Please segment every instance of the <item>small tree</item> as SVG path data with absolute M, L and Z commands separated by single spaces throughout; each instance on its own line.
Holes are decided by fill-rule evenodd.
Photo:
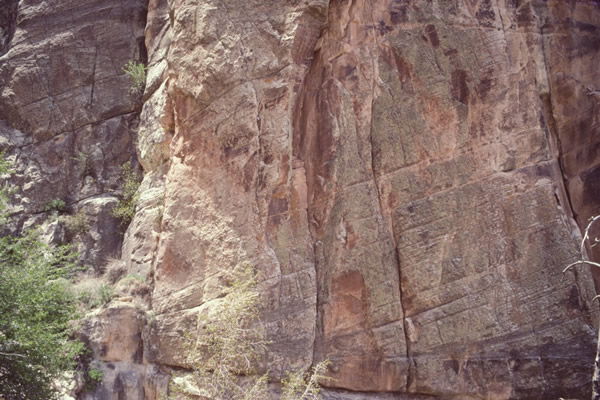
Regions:
M 83 348 L 82 344 L 70 339 L 71 331 L 69 323 L 76 315 L 76 303 L 67 286 L 66 278 L 72 268 L 73 255 L 65 248 L 53 248 L 44 244 L 38 240 L 35 233 L 29 233 L 23 237 L 15 237 L 7 236 L 0 239 L 0 398 L 15 400 L 54 399 L 57 394 L 52 381 L 74 367 L 75 357 Z
M 75 256 L 68 247 L 52 247 L 41 242 L 36 233 L 32 231 L 19 237 L 9 235 L 0 238 L 0 399 L 13 400 L 44 400 L 57 398 L 57 391 L 53 384 L 55 379 L 74 367 L 76 355 L 84 348 L 82 344 L 71 339 L 70 321 L 76 316 L 76 303 L 74 297 L 69 292 L 66 279 L 74 269 Z M 4 221 L 9 189 L 5 184 L 0 190 L 0 220 Z M 9 165 L 0 154 L 0 176 L 10 172 Z
M 317 364 L 315 367 L 308 371 L 289 372 L 287 378 L 282 381 L 283 388 L 281 400 L 320 400 L 320 380 L 329 380 L 330 378 L 325 375 L 326 372 L 330 363 L 327 359 Z

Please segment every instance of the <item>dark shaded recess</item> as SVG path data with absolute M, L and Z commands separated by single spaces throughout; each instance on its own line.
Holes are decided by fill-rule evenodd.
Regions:
M 138 51 L 139 51 L 140 61 L 146 65 L 148 64 L 148 52 L 145 43 L 145 37 L 141 35 L 141 37 L 137 39 Z M 147 26 L 148 0 L 143 0 L 144 7 L 139 10 L 140 14 L 136 19 L 143 21 L 143 26 L 145 27 Z
M 4 55 L 9 49 L 11 41 L 15 31 L 16 25 L 18 6 L 18 0 L 0 0 L 0 56 Z
M 582 204 L 594 204 L 600 197 L 600 164 L 588 170 L 581 174 L 582 181 L 584 186 Z

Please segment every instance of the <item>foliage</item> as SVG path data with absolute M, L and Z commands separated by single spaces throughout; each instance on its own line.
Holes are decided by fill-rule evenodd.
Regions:
M 98 293 L 98 297 L 101 305 L 105 305 L 109 303 L 112 299 L 114 295 L 114 292 L 112 287 L 108 285 L 104 284 L 102 284 L 99 289 Z
M 93 308 L 97 305 L 99 305 L 99 300 L 97 303 L 95 299 L 92 292 L 88 290 L 80 290 L 75 293 L 75 296 L 78 302 L 84 306 L 84 308 Z
M 101 368 L 100 362 L 93 359 L 93 352 L 88 348 L 79 356 L 77 369 L 81 373 L 80 377 L 83 381 L 83 392 L 91 392 L 95 390 L 104 378 L 104 372 Z
M 118 203 L 112 211 L 112 215 L 120 219 L 123 225 L 127 225 L 133 217 L 135 213 L 136 204 L 138 199 L 138 194 L 137 192 L 141 182 L 140 176 L 133 168 L 130 162 L 127 162 L 121 166 L 122 192 L 122 196 Z
M 40 241 L 35 231 L 30 231 L 21 236 L 5 236 L 0 238 L 0 398 L 15 400 L 42 400 L 55 399 L 58 395 L 53 382 L 65 372 L 74 368 L 76 356 L 83 350 L 83 344 L 71 339 L 71 328 L 70 321 L 76 317 L 76 300 L 69 290 L 67 280 L 75 270 L 75 255 L 68 246 L 51 247 Z M 6 182 L 0 189 L 0 221 L 4 223 L 10 188 Z M 6 159 L 0 153 L 0 175 L 6 175 L 12 172 Z M 67 205 L 61 200 L 55 200 L 49 203 L 48 210 L 63 210 Z
M 88 219 L 85 213 L 81 210 L 73 215 L 69 215 L 61 217 L 60 219 L 64 225 L 67 231 L 75 235 L 82 234 L 89 230 L 90 228 Z
M 97 308 L 108 304 L 114 296 L 114 290 L 112 286 L 108 285 L 97 278 L 93 278 L 91 279 L 86 279 L 80 282 L 72 288 L 72 291 L 77 300 L 78 304 L 82 309 L 81 311 L 84 311 Z
M 131 60 L 124 65 L 123 70 L 128 76 L 131 82 L 131 86 L 130 91 L 135 94 L 142 94 L 145 86 L 147 67 L 142 63 Z
M 87 374 L 89 379 L 90 380 L 96 384 L 102 381 L 104 374 L 102 370 L 97 368 L 93 367 L 89 369 Z
M 249 266 L 241 266 L 233 274 L 222 298 L 216 300 L 209 315 L 199 313 L 195 330 L 192 335 L 188 335 L 189 349 L 187 360 L 193 371 L 193 389 L 182 383 L 171 385 L 174 392 L 185 397 L 194 396 L 201 396 L 215 400 L 253 400 L 269 398 L 267 374 L 260 375 L 257 368 L 269 342 L 265 338 L 263 330 L 259 328 L 259 302 L 260 298 L 254 269 Z M 282 400 L 319 400 L 319 380 L 323 378 L 330 362 L 325 361 L 318 364 L 310 371 L 301 371 L 289 374 L 283 382 Z
M 9 184 L 6 182 L 0 186 L 0 223 L 4 223 L 6 219 L 5 213 L 8 203 L 10 190 Z M 0 178 L 5 178 L 9 176 L 13 171 L 10 163 L 6 159 L 4 154 L 0 152 Z
M 0 398 L 19 400 L 24 399 L 30 400 L 55 399 L 57 394 L 52 384 L 54 379 L 64 372 L 73 368 L 75 356 L 82 351 L 83 345 L 70 339 L 71 330 L 69 323 L 75 316 L 76 312 L 75 300 L 68 290 L 66 280 L 74 268 L 74 254 L 66 247 L 50 247 L 39 240 L 35 232 L 30 232 L 22 237 L 7 236 L 0 238 Z
M 56 211 L 61 212 L 65 210 L 66 208 L 66 204 L 64 200 L 60 199 L 53 199 L 46 204 L 44 208 L 44 211 L 48 212 L 49 211 Z

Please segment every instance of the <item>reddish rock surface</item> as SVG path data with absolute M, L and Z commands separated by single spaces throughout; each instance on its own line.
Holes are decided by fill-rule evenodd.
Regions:
M 118 367 L 107 379 L 111 384 L 129 379 L 126 397 L 156 399 L 170 369 L 185 367 L 183 336 L 196 314 L 219 300 L 224 272 L 246 262 L 257 267 L 263 299 L 262 319 L 271 343 L 268 368 L 273 377 L 328 359 L 333 361 L 325 399 L 347 400 L 443 397 L 502 399 L 583 397 L 589 394 L 598 310 L 589 302 L 595 292 L 590 271 L 562 275 L 562 267 L 578 257 L 578 228 L 598 210 L 598 108 L 600 84 L 600 6 L 597 1 L 485 0 L 420 1 L 313 0 L 301 1 L 261 0 L 149 0 L 144 41 L 150 66 L 138 126 L 137 151 L 144 173 L 136 215 L 126 233 L 122 252 L 127 271 L 145 276 L 153 291 L 143 306 L 151 318 L 117 303 L 95 317 L 88 333 Z M 63 119 L 42 117 L 48 108 L 30 109 L 36 80 L 18 80 L 5 66 L 19 64 L 17 38 L 26 36 L 27 19 L 21 18 L 0 47 L 0 76 L 11 76 L 0 97 L 0 115 L 8 129 L 42 138 L 60 133 Z M 91 109 L 106 117 L 120 95 L 110 91 Z M 129 334 L 122 336 L 102 321 L 106 315 L 131 316 L 131 321 L 120 323 Z M 78 99 L 56 109 L 87 125 Z M 142 337 L 143 357 L 110 338 Z M 58 84 L 79 87 L 74 75 L 65 74 Z M 136 43 L 132 35 L 116 38 L 125 40 L 130 58 Z M 121 45 L 106 44 L 104 51 L 117 55 Z M 29 2 L 20 2 L 19 10 L 38 10 Z M 50 45 L 39 40 L 40 51 L 51 54 Z M 120 112 L 136 110 L 129 102 Z

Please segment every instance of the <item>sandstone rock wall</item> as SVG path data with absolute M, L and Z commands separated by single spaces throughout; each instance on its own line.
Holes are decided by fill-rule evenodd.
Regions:
M 140 97 L 130 92 L 130 81 L 122 69 L 128 60 L 144 60 L 146 56 L 143 41 L 147 8 L 144 0 L 125 1 L 117 0 L 0 0 L 0 148 L 13 163 L 15 171 L 10 182 L 17 190 L 11 197 L 11 218 L 8 230 L 18 232 L 33 227 L 41 227 L 44 238 L 53 243 L 73 243 L 80 254 L 88 275 L 95 276 L 103 271 L 108 259 L 120 256 L 124 227 L 110 212 L 117 203 L 122 183 L 120 179 L 121 165 L 128 161 L 136 163 L 135 135 L 139 119 Z M 95 358 L 102 361 L 106 352 L 118 368 L 105 368 L 106 385 L 99 389 L 122 397 L 133 378 L 140 373 L 128 363 L 129 351 L 115 356 L 123 347 L 107 348 L 107 343 L 128 344 L 142 336 L 131 332 L 140 325 L 134 317 L 139 314 L 118 306 L 86 322 Z M 72 230 L 74 218 L 84 222 Z M 119 343 L 123 336 L 132 340 Z M 133 351 L 142 345 L 136 344 Z
M 36 214 L 45 199 L 63 191 L 70 204 L 88 192 L 95 198 L 115 186 L 118 164 L 130 158 L 131 131 L 137 130 L 137 154 L 144 173 L 136 215 L 126 232 L 121 254 L 128 271 L 145 277 L 153 292 L 139 300 L 119 299 L 93 317 L 86 328 L 96 357 L 107 371 L 103 385 L 90 398 L 156 399 L 165 388 L 168 372 L 186 367 L 182 338 L 198 311 L 208 308 L 220 297 L 223 274 L 244 262 L 257 266 L 263 298 L 263 321 L 271 343 L 268 369 L 274 377 L 328 358 L 333 364 L 325 398 L 339 400 L 447 397 L 489 399 L 583 397 L 589 392 L 597 313 L 589 301 L 595 292 L 589 270 L 563 276 L 560 268 L 577 257 L 578 226 L 597 211 L 598 90 L 600 86 L 600 5 L 597 1 L 459 0 L 445 1 L 289 0 L 150 0 L 147 6 L 131 1 L 72 0 L 59 7 L 33 0 L 19 2 L 18 13 L 0 13 L 0 21 L 10 20 L 0 42 L 1 130 L 10 153 L 19 156 L 24 195 L 18 198 L 23 224 L 37 223 L 43 214 Z M 120 66 L 128 59 L 147 57 L 148 75 L 141 112 L 129 94 Z M 99 152 L 94 169 L 102 179 L 92 186 L 73 159 L 83 144 Z M 101 255 L 118 243 L 93 229 L 98 239 L 84 248 Z M 35 24 L 46 24 L 54 30 L 36 34 Z M 145 46 L 140 46 L 139 31 L 145 21 Z M 102 16 L 113 29 L 91 23 Z M 64 45 L 89 39 L 94 46 Z M 58 148 L 70 156 L 55 157 Z
M 12 183 L 19 189 L 13 197 L 13 230 L 19 230 L 45 222 L 47 235 L 53 241 L 76 240 L 85 264 L 100 269 L 108 256 L 119 256 L 122 235 L 119 223 L 109 212 L 118 200 L 115 194 L 119 188 L 120 167 L 125 161 L 135 160 L 134 134 L 137 123 L 137 100 L 129 91 L 129 80 L 121 69 L 128 60 L 145 58 L 143 43 L 146 8 L 144 1 L 103 0 L 99 1 L 4 1 L 0 2 L 1 39 L 0 44 L 0 134 L 3 149 L 16 166 Z M 47 206 L 58 199 L 66 204 L 61 214 L 76 214 L 80 209 L 86 216 L 91 227 L 80 233 L 69 232 L 51 216 L 56 213 Z

